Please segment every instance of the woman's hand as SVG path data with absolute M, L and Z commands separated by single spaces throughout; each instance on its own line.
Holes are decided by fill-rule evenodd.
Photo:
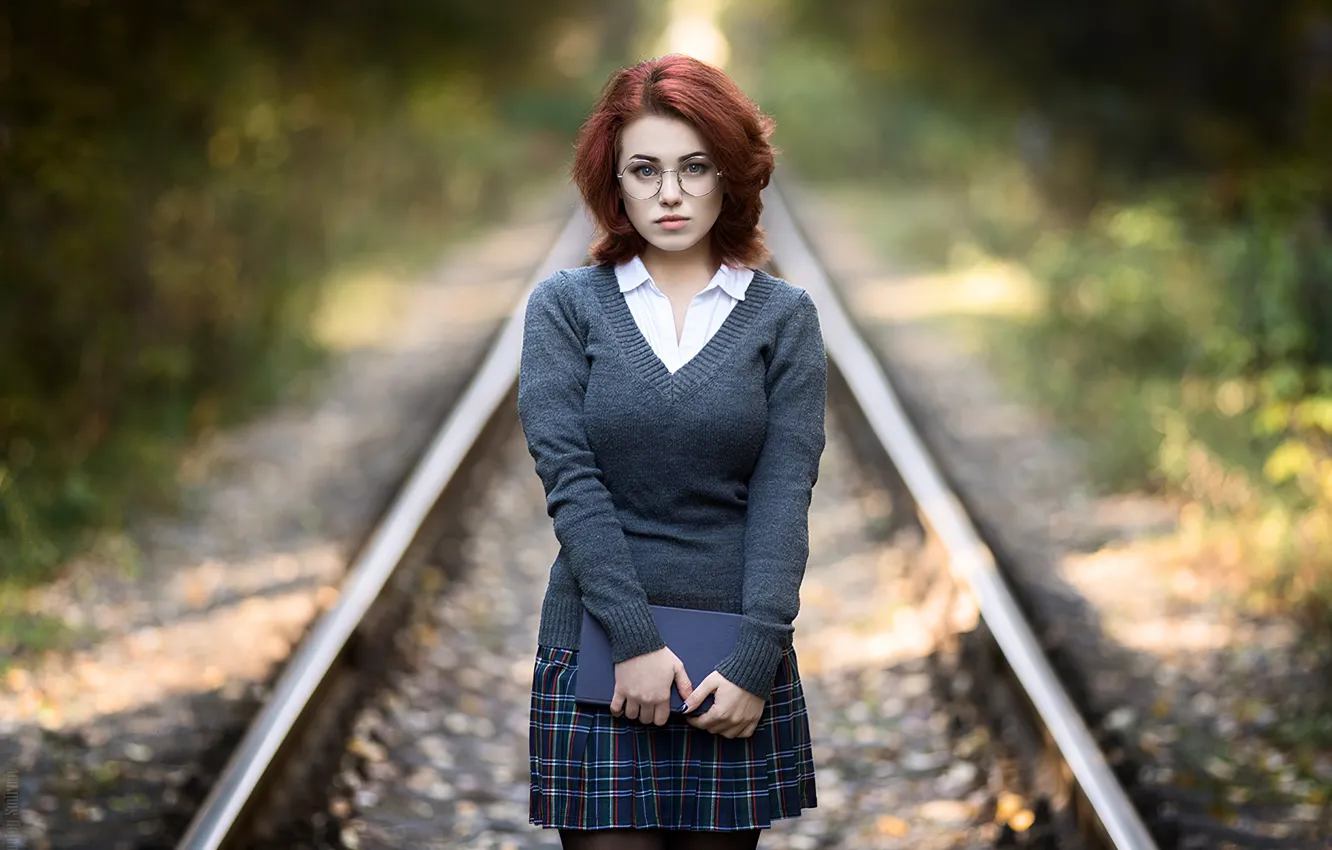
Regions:
M 688 699 L 693 690 L 682 662 L 667 646 L 657 650 L 615 664 L 615 690 L 610 708 L 612 714 L 638 720 L 646 724 L 664 725 L 669 718 L 671 689 L 673 683 L 683 699 Z
M 683 711 L 687 713 L 702 703 L 710 693 L 714 696 L 714 703 L 703 715 L 685 718 L 694 727 L 728 738 L 748 738 L 753 734 L 763 713 L 765 700 L 726 680 L 719 672 L 714 671 L 687 697 Z

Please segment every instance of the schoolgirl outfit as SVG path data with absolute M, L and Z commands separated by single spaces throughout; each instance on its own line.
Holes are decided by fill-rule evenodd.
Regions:
M 640 259 L 617 266 L 608 263 L 558 272 L 535 287 L 527 305 L 518 394 L 519 414 L 560 545 L 543 602 L 532 691 L 530 822 L 550 828 L 760 829 L 817 804 L 806 707 L 790 638 L 808 553 L 808 508 L 825 439 L 826 360 L 815 306 L 804 291 L 764 272 L 723 267 L 691 304 L 682 338 L 677 345 L 669 302 L 656 288 Z M 573 692 L 583 607 L 605 627 L 616 662 L 662 648 L 649 604 L 740 613 L 743 617 L 736 648 L 717 668 L 726 679 L 767 700 L 757 731 L 748 739 L 727 739 L 693 727 L 675 714 L 662 728 L 612 716 L 606 708 L 576 703 Z M 710 671 L 687 671 L 696 686 Z

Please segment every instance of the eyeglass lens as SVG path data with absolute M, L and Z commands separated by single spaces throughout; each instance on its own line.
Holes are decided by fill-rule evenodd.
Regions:
M 644 161 L 632 161 L 621 176 L 621 183 L 625 192 L 633 198 L 643 200 L 652 198 L 660 191 L 665 173 L 677 174 L 681 190 L 693 196 L 704 196 L 717 188 L 719 174 L 713 163 L 706 160 L 694 159 L 681 164 L 678 169 L 663 169 L 652 163 Z

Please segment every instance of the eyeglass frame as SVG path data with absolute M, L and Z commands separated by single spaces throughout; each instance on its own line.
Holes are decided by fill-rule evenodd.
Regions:
M 685 189 L 679 167 L 675 169 L 661 169 L 658 188 L 652 194 L 645 198 L 639 198 L 629 194 L 632 199 L 645 201 L 655 199 L 660 193 L 665 184 L 664 174 L 674 172 L 677 176 L 677 185 L 683 194 L 696 198 L 709 196 L 720 187 L 723 172 L 719 169 L 716 170 L 717 184 L 714 188 L 703 194 L 697 195 Z M 634 167 L 634 163 L 632 162 L 615 175 L 621 183 L 621 188 L 623 191 L 623 177 L 630 167 Z M 646 160 L 640 160 L 643 164 L 652 165 L 654 164 Z

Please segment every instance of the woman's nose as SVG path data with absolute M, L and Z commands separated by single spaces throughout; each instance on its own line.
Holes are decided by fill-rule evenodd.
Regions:
M 663 180 L 660 192 L 660 199 L 663 204 L 672 205 L 677 205 L 681 202 L 682 193 L 677 176 L 673 173 L 668 173 L 663 175 Z

